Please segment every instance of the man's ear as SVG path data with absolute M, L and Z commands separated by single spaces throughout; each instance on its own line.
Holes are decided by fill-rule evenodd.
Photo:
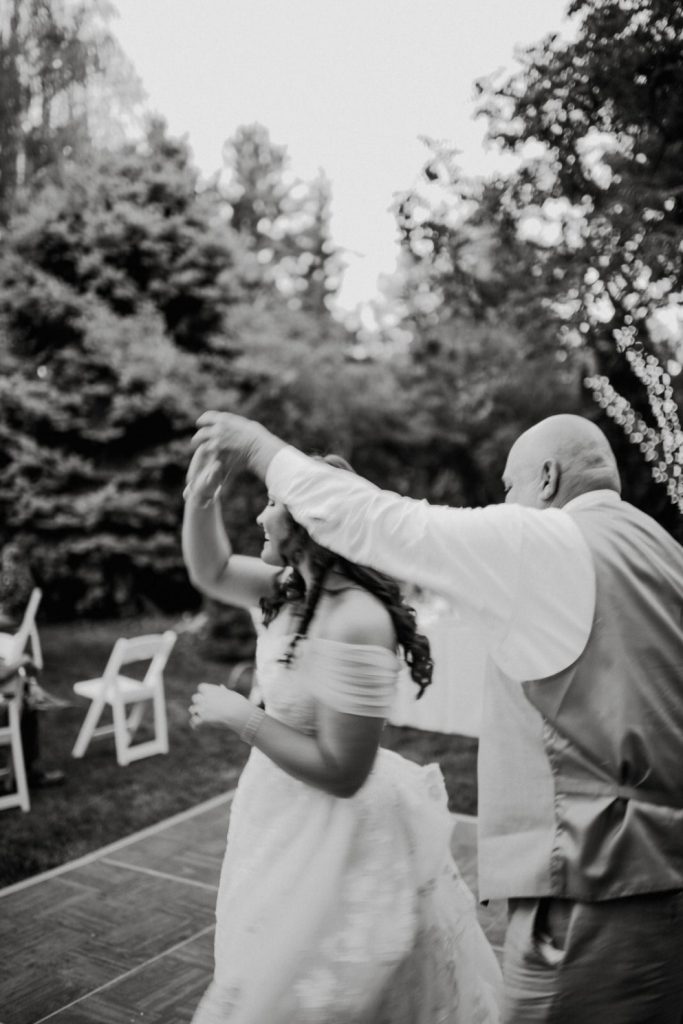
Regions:
M 561 472 L 558 464 L 555 459 L 549 459 L 544 462 L 542 469 L 541 484 L 541 499 L 550 505 L 557 494 L 559 488 Z

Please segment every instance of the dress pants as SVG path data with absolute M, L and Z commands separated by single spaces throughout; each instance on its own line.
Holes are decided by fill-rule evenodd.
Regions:
M 683 891 L 676 891 L 588 903 L 549 899 L 511 899 L 504 953 L 504 999 L 503 1024 L 683 1024 Z
M 39 739 L 38 712 L 29 706 L 24 702 L 21 718 L 21 734 L 23 751 L 26 771 L 29 776 L 33 770 L 39 757 Z

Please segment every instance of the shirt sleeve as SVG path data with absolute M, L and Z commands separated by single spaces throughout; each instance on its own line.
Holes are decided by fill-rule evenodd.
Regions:
M 490 655 L 506 675 L 520 680 L 545 678 L 571 665 L 584 649 L 591 629 L 595 603 L 595 573 L 588 545 L 570 515 L 560 510 L 536 510 L 510 504 L 471 509 L 437 506 L 382 490 L 362 478 L 310 459 L 292 448 L 284 448 L 272 459 L 266 481 L 269 491 L 286 504 L 291 514 L 321 544 L 348 559 L 441 594 L 454 604 L 460 614 L 483 635 Z

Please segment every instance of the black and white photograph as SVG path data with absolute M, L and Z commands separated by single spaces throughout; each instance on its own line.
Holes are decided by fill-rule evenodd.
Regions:
M 154 0 L 0 0 L 0 1024 L 683 1024 L 683 2 L 679 0 Z

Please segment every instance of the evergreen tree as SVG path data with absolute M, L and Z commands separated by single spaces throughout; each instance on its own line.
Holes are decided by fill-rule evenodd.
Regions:
M 339 259 L 330 237 L 329 224 L 330 188 L 323 174 L 310 184 L 297 179 L 291 174 L 286 147 L 273 144 L 266 128 L 258 124 L 241 126 L 224 147 L 225 172 L 223 189 L 230 211 L 231 224 L 245 242 L 257 263 L 252 281 L 256 300 L 262 304 L 272 299 L 285 299 L 292 309 L 305 308 L 323 317 L 329 312 L 328 299 L 334 294 L 339 282 Z
M 185 143 L 169 137 L 162 123 L 153 121 L 143 141 L 92 154 L 78 167 L 65 167 L 58 179 L 36 188 L 13 217 L 0 260 L 0 429 L 6 484 L 0 503 L 0 549 L 20 542 L 37 582 L 45 588 L 45 614 L 102 613 L 134 610 L 148 604 L 183 608 L 196 599 L 188 583 L 180 551 L 181 494 L 195 419 L 206 407 L 250 410 L 309 447 L 328 447 L 334 433 L 330 395 L 349 336 L 328 313 L 297 302 L 274 286 L 244 231 L 237 231 L 224 217 L 224 199 L 217 188 L 200 183 Z M 249 543 L 262 492 L 252 484 L 225 504 L 236 543 Z
M 146 143 L 105 155 L 36 194 L 24 213 L 15 215 L 7 248 L 0 261 L 0 356 L 2 363 L 0 426 L 6 485 L 0 500 L 1 545 L 21 537 L 36 578 L 44 587 L 46 612 L 131 610 L 148 602 L 169 606 L 187 603 L 188 590 L 179 547 L 179 524 L 183 478 L 189 455 L 187 443 L 198 411 L 225 398 L 229 377 L 230 348 L 224 337 L 224 317 L 239 288 L 234 267 L 239 249 L 234 233 L 221 222 L 211 197 L 199 192 L 186 148 L 167 137 L 160 124 L 152 124 Z

